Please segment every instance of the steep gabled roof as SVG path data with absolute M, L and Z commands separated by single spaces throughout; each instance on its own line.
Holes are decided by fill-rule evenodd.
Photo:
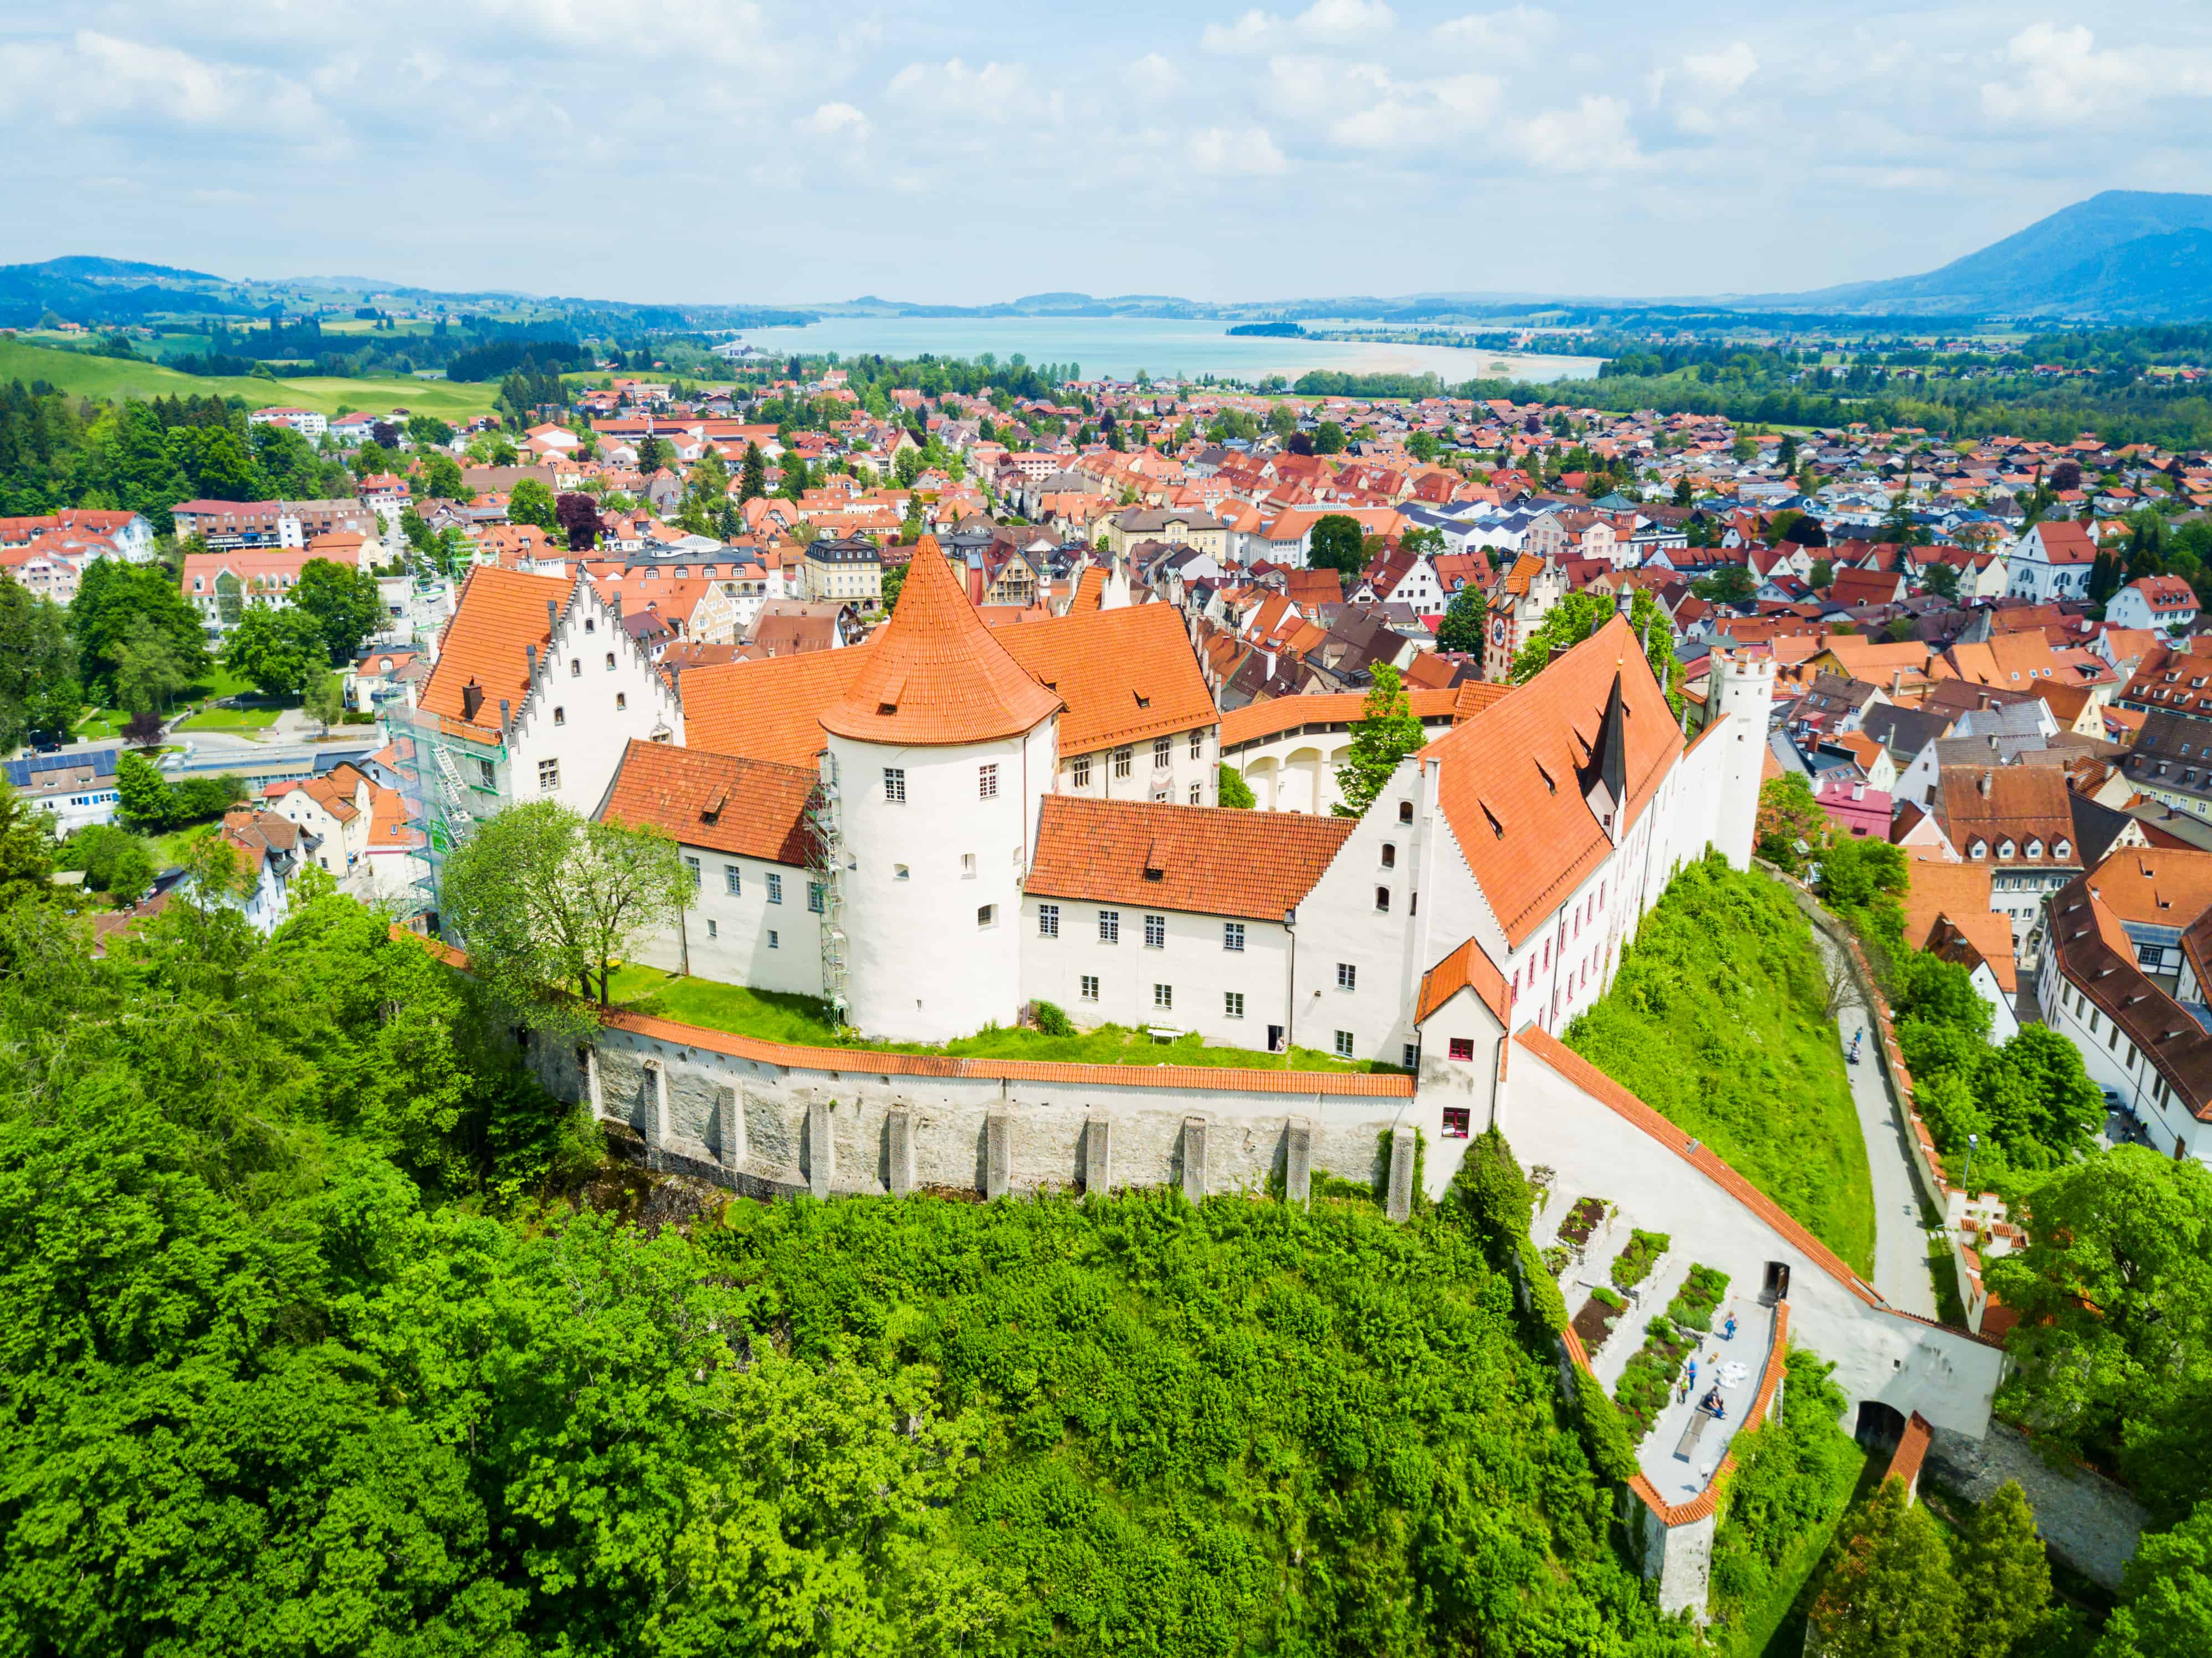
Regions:
M 1218 716 L 1191 647 L 1182 612 L 1173 605 L 1157 604 L 1083 612 L 997 629 L 991 635 L 1029 676 L 1066 704 L 1058 727 L 1058 749 L 1063 756 L 1214 725 Z
M 543 653 L 552 635 L 547 605 L 557 610 L 567 604 L 573 578 L 532 575 L 485 564 L 471 571 L 441 641 L 438 659 L 421 694 L 421 708 L 430 713 L 491 732 L 500 728 L 500 700 L 507 699 L 518 713 L 529 688 L 527 647 L 535 644 Z M 482 695 L 471 698 L 466 692 L 472 684 Z
M 924 535 L 917 544 L 895 611 L 842 696 L 822 710 L 819 721 L 825 731 L 853 739 L 893 744 L 933 746 L 958 745 L 1014 737 L 1030 730 L 1061 708 L 1061 700 L 1027 673 L 976 614 L 933 537 Z
M 683 844 L 800 867 L 809 860 L 805 811 L 817 779 L 814 768 L 724 756 L 633 738 L 628 744 L 596 817 L 631 825 L 656 827 Z
M 872 640 L 858 646 L 760 660 L 686 668 L 682 676 L 686 744 L 692 748 L 792 765 L 810 766 L 825 745 L 819 714 L 825 706 L 844 695 L 877 647 Z
M 1028 896 L 1279 922 L 1313 887 L 1358 824 L 1352 819 L 1048 794 L 1042 802 L 1036 853 L 1024 888 Z

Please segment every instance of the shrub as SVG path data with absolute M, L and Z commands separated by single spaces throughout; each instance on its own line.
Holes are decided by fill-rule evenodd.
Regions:
M 1632 1230 L 1630 1243 L 1613 1262 L 1609 1273 L 1614 1284 L 1624 1290 L 1631 1289 L 1648 1277 L 1653 1266 L 1671 1246 L 1671 1236 L 1638 1229 Z
M 1671 1324 L 1703 1332 L 1711 1329 L 1712 1316 L 1724 1297 L 1730 1275 L 1706 1266 L 1693 1263 L 1679 1291 L 1666 1309 L 1665 1317 Z
M 1047 1001 L 1038 1000 L 1032 1004 L 1032 1017 L 1036 1028 L 1042 1034 L 1050 1036 L 1070 1036 L 1075 1035 L 1075 1028 L 1066 1012 L 1056 1005 Z
M 1591 1298 L 1617 1311 L 1624 1310 L 1628 1304 L 1625 1297 L 1603 1285 L 1593 1286 Z
M 1695 1342 L 1662 1317 L 1650 1321 L 1645 1345 L 1629 1360 L 1615 1388 L 1614 1400 L 1632 1427 L 1632 1442 L 1640 1442 L 1660 1415 L 1686 1356 L 1692 1350 Z

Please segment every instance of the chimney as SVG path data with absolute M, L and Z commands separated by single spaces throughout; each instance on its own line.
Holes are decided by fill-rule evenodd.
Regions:
M 503 739 L 507 737 L 511 730 L 512 717 L 511 704 L 509 699 L 502 698 L 500 702 L 500 724 Z
M 532 642 L 526 644 L 526 650 L 531 681 L 534 681 L 538 670 L 538 663 L 537 646 Z
M 559 608 L 555 599 L 548 598 L 546 604 L 549 628 L 549 638 L 557 631 L 558 625 Z
M 1990 790 L 1990 773 L 1985 769 L 1979 775 L 1978 785 L 1979 793 L 1985 799 L 1989 796 Z
M 611 589 L 608 599 L 608 605 L 614 621 L 619 625 L 622 619 L 622 597 L 619 587 Z
M 461 689 L 465 720 L 473 720 L 481 708 L 484 695 L 483 688 L 472 678 Z

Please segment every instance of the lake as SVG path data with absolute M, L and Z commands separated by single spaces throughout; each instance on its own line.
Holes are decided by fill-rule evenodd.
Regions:
M 990 352 L 1002 363 L 1018 352 L 1032 363 L 1074 361 L 1082 378 L 1133 379 L 1140 367 L 1157 378 L 1213 376 L 1251 382 L 1278 374 L 1293 380 L 1311 368 L 1358 373 L 1434 373 L 1448 386 L 1477 378 L 1542 381 L 1595 375 L 1600 358 L 1518 355 L 1455 348 L 1229 335 L 1224 322 L 1122 318 L 896 318 L 830 317 L 812 325 L 744 331 L 741 337 L 775 355 L 799 352 L 848 356 L 874 353 L 902 359 L 928 355 L 972 359 Z

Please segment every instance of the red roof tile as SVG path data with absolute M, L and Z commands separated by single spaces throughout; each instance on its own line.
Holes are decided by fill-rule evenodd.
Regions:
M 1036 853 L 1024 888 L 1028 895 L 1278 922 L 1309 893 L 1357 825 L 1352 819 L 1054 795 L 1042 802 Z
M 813 768 L 736 757 L 631 738 L 596 816 L 636 826 L 656 827 L 682 844 L 795 866 L 806 865 L 810 847 L 804 814 L 817 779 Z

